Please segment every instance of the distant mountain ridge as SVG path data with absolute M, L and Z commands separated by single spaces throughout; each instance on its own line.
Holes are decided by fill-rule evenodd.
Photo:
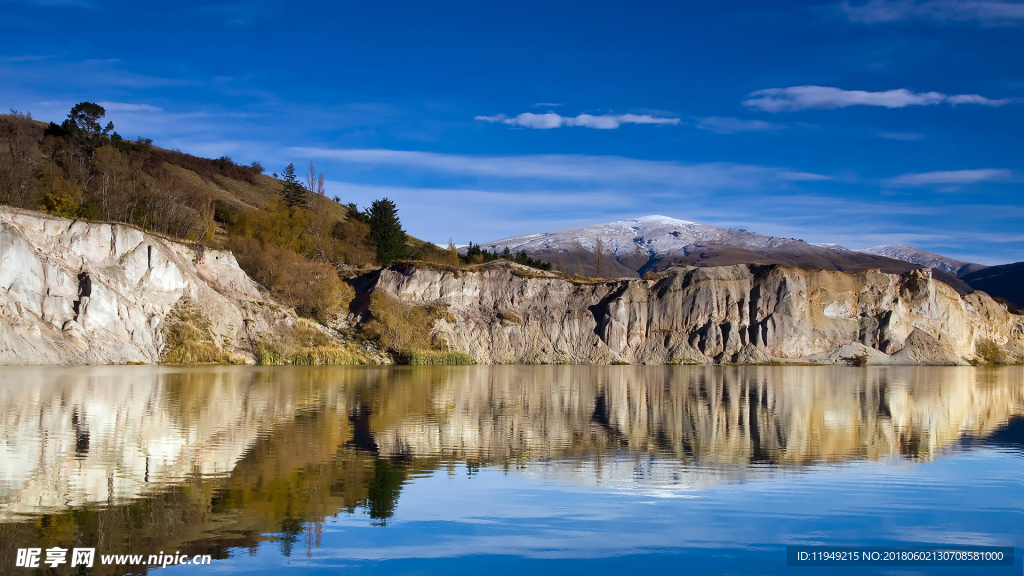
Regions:
M 661 215 L 652 215 L 607 223 L 516 236 L 483 243 L 482 248 L 501 251 L 507 246 L 512 252 L 524 251 L 532 257 L 548 261 L 563 271 L 588 276 L 641 276 L 649 272 L 658 272 L 674 265 L 719 266 L 743 263 L 782 264 L 801 268 L 858 272 L 871 269 L 900 274 L 922 266 L 933 267 L 935 277 L 966 294 L 973 288 L 958 278 L 958 274 L 984 269 L 981 265 L 963 262 L 904 246 L 883 246 L 854 251 L 835 244 L 811 244 L 799 239 L 768 236 L 741 229 L 721 228 Z
M 1019 262 L 988 267 L 965 275 L 962 279 L 976 289 L 981 290 L 994 297 L 1001 297 L 1013 303 L 1019 308 L 1024 308 L 1024 262 Z
M 858 251 L 903 261 L 940 270 L 959 277 L 987 268 L 985 265 L 961 261 L 901 244 L 881 245 L 858 250 Z

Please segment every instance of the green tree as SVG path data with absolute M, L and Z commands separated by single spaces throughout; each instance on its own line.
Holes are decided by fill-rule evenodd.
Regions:
M 281 197 L 288 207 L 307 208 L 307 192 L 298 181 L 295 175 L 295 169 L 293 164 L 289 164 L 285 169 L 283 174 L 284 184 L 280 192 Z
M 395 203 L 386 198 L 373 201 L 367 213 L 370 229 L 369 238 L 376 247 L 378 262 L 382 265 L 386 265 L 392 261 L 406 256 L 406 234 L 401 225 L 398 215 L 398 210 Z
M 406 476 L 405 471 L 401 465 L 395 464 L 386 459 L 379 458 L 375 461 L 374 470 L 374 475 L 370 481 L 368 488 L 368 495 L 366 504 L 371 518 L 379 521 L 379 525 L 384 525 L 394 514 Z
M 105 128 L 101 128 L 99 121 L 105 116 L 105 109 L 100 105 L 88 102 L 83 102 L 74 106 L 69 113 L 68 118 L 65 122 L 64 127 L 70 131 L 77 132 L 87 137 L 107 136 L 113 129 L 113 123 L 109 121 Z
M 97 104 L 89 102 L 82 102 L 75 105 L 70 111 L 66 120 L 59 126 L 51 122 L 44 134 L 57 136 L 65 139 L 78 149 L 86 157 L 91 157 L 91 153 L 108 141 L 112 135 L 117 135 L 112 132 L 114 127 L 112 122 L 108 122 L 103 128 L 99 121 L 105 117 L 105 108 Z

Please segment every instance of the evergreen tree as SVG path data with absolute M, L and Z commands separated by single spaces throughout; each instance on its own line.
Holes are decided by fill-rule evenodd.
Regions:
M 93 152 L 107 142 L 113 137 L 120 141 L 120 136 L 113 132 L 113 122 L 109 122 L 103 128 L 99 121 L 105 117 L 105 109 L 98 104 L 87 102 L 82 102 L 75 105 L 68 114 L 68 118 L 59 126 L 51 122 L 44 132 L 44 135 L 52 135 L 64 139 L 70 143 L 87 158 L 91 158 Z
M 369 238 L 376 246 L 378 262 L 382 265 L 386 265 L 392 261 L 406 256 L 406 234 L 402 227 L 397 214 L 398 210 L 395 203 L 386 198 L 373 201 L 367 213 L 370 229 Z
M 304 187 L 297 180 L 295 174 L 295 169 L 293 164 L 289 164 L 285 169 L 283 175 L 284 185 L 280 192 L 283 200 L 287 206 L 292 207 L 307 208 L 307 193 Z

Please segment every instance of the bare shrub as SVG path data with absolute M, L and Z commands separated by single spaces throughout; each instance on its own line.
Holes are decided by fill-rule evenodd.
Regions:
M 146 206 L 140 225 L 175 237 L 197 241 L 211 239 L 216 225 L 213 219 L 213 205 L 210 196 L 201 190 L 185 185 L 178 185 L 172 181 L 154 183 L 145 198 Z
M 36 208 L 38 194 L 33 177 L 39 163 L 38 141 L 41 131 L 33 126 L 30 118 L 12 111 L 11 115 L 0 115 L 0 203 L 25 208 Z

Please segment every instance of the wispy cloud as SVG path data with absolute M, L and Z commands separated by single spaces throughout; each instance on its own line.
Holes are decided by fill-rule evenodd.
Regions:
M 775 123 L 771 123 L 760 120 L 749 120 L 727 117 L 716 117 L 699 118 L 696 124 L 697 129 L 709 130 L 721 134 L 729 134 L 738 132 L 755 131 L 769 131 L 784 128 L 784 126 Z
M 907 89 L 898 89 L 874 92 L 859 90 L 846 90 L 834 87 L 804 85 L 785 88 L 773 88 L 760 90 L 750 93 L 743 103 L 747 107 L 769 112 L 780 112 L 810 109 L 834 109 L 860 105 L 893 108 L 935 105 L 944 102 L 952 104 L 974 104 L 998 107 L 1016 101 L 1012 99 L 993 100 L 977 95 L 958 95 L 950 96 L 937 92 L 914 92 Z
M 564 105 L 561 103 L 555 103 L 539 102 L 541 103 L 536 103 L 532 105 L 535 107 L 556 107 Z
M 298 157 L 323 158 L 355 164 L 374 166 L 397 166 L 463 176 L 472 176 L 511 179 L 541 179 L 559 181 L 592 182 L 626 182 L 663 183 L 681 187 L 717 188 L 724 187 L 751 189 L 767 182 L 795 182 L 828 180 L 828 176 L 776 167 L 727 163 L 686 164 L 681 162 L 641 160 L 614 156 L 551 155 L 499 156 L 480 156 L 380 149 L 349 149 L 293 148 L 288 151 Z
M 1016 25 L 1024 22 L 1024 4 L 1016 2 L 1003 2 L 984 0 L 872 0 L 863 5 L 852 5 L 846 1 L 837 6 L 851 21 L 867 23 L 881 23 L 920 19 L 938 21 L 976 21 L 988 25 Z
M 877 133 L 877 136 L 882 138 L 907 141 L 919 140 L 925 137 L 921 134 L 908 132 L 891 132 L 883 131 Z
M 22 55 L 20 56 L 0 56 L 0 63 L 8 63 L 31 62 L 44 60 L 54 58 L 54 56 L 46 55 Z
M 551 129 L 566 126 L 573 126 L 600 129 L 617 129 L 623 124 L 641 124 L 678 125 L 681 119 L 658 117 L 647 114 L 609 114 L 601 115 L 581 114 L 574 117 L 564 116 L 551 112 L 542 114 L 530 113 L 522 113 L 512 117 L 501 114 L 490 116 L 476 116 L 474 120 L 538 129 Z
M 97 103 L 100 105 L 108 112 L 145 112 L 156 113 L 163 112 L 161 108 L 147 104 L 138 104 L 102 101 Z
M 886 180 L 887 184 L 897 186 L 955 185 L 964 184 L 973 184 L 985 182 L 1007 182 L 1019 180 L 1013 170 L 988 168 L 980 169 L 945 171 L 938 171 L 919 173 L 908 173 Z
M 962 104 L 973 104 L 997 107 L 1016 102 L 1018 100 L 1012 98 L 996 99 L 991 99 L 975 94 L 959 95 L 949 96 L 945 101 L 953 105 Z

